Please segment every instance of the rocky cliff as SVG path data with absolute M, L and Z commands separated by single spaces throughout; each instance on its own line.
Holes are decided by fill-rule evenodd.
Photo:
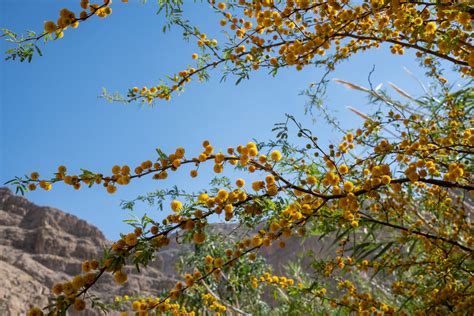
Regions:
M 0 187 L 0 316 L 10 315 L 15 316 L 24 314 L 30 305 L 46 306 L 52 283 L 64 281 L 79 273 L 81 269 L 81 262 L 87 259 L 100 257 L 101 249 L 109 243 L 100 230 L 85 221 L 56 209 L 49 207 L 40 207 L 30 202 L 25 198 L 15 195 L 8 189 Z M 175 281 L 171 263 L 176 255 L 177 249 L 170 248 L 164 251 L 160 257 L 145 273 L 131 275 L 130 280 L 122 287 L 115 285 L 108 274 L 95 288 L 96 293 L 107 293 L 107 297 L 112 297 L 116 294 L 133 294 L 143 289 L 158 289 L 168 288 L 173 285 Z M 96 315 L 92 311 L 82 315 Z
M 46 306 L 52 284 L 64 281 L 81 272 L 81 262 L 87 259 L 100 258 L 102 248 L 111 245 L 99 229 L 76 217 L 54 208 L 37 206 L 23 197 L 15 195 L 7 188 L 0 188 L 0 316 L 15 316 L 24 314 L 31 305 Z M 159 255 L 151 265 L 140 274 L 129 275 L 129 281 L 123 286 L 117 286 L 112 280 L 108 273 L 94 286 L 94 294 L 110 299 L 116 295 L 142 293 L 157 294 L 163 289 L 170 289 L 175 283 L 174 262 L 181 248 L 172 237 L 170 245 L 160 251 Z M 323 244 L 315 239 L 302 243 L 298 238 L 286 240 L 287 248 L 277 250 L 277 245 L 264 249 L 262 254 L 273 267 L 276 274 L 284 273 L 284 265 L 299 253 L 310 251 L 323 255 Z M 235 226 L 227 224 L 218 224 L 213 227 L 223 233 L 231 231 Z M 99 315 L 94 311 L 88 311 L 80 315 Z

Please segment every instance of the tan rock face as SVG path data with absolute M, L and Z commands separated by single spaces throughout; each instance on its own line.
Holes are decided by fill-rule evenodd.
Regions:
M 15 316 L 25 314 L 31 305 L 47 307 L 51 286 L 57 282 L 63 282 L 80 273 L 82 262 L 87 259 L 100 258 L 103 247 L 111 244 L 99 229 L 76 217 L 54 208 L 37 206 L 23 197 L 14 195 L 11 191 L 5 188 L 0 188 L 0 316 Z M 138 293 L 156 295 L 165 290 L 172 288 L 177 280 L 173 265 L 182 249 L 191 249 L 186 246 L 178 245 L 172 236 L 169 246 L 161 249 L 154 262 L 139 274 L 133 272 L 124 286 L 117 286 L 110 275 L 104 275 L 94 287 L 93 294 L 101 298 L 106 302 L 111 302 L 116 295 L 133 295 Z M 290 238 L 285 240 L 287 245 L 286 249 L 278 249 L 276 244 L 260 252 L 273 267 L 275 274 L 284 275 L 284 266 L 298 255 L 310 252 L 320 257 L 327 255 L 328 242 L 323 243 L 315 238 L 309 238 L 303 244 L 299 238 Z M 233 224 L 214 224 L 213 229 L 224 235 L 236 230 Z M 88 310 L 79 315 L 90 316 L 100 315 L 98 312 Z M 303 260 L 303 270 L 308 262 Z
M 62 282 L 81 272 L 81 262 L 87 259 L 100 258 L 103 247 L 110 244 L 99 229 L 74 216 L 50 207 L 40 207 L 30 202 L 25 198 L 15 195 L 8 189 L 0 188 L 0 316 L 11 316 L 23 315 L 31 305 L 42 306 L 47 306 L 51 286 L 56 282 Z M 124 286 L 116 286 L 108 275 L 95 288 L 95 295 L 103 297 L 105 301 L 110 301 L 115 295 L 134 294 L 147 289 L 154 289 L 156 294 L 161 290 L 171 287 L 176 280 L 173 274 L 172 263 L 176 255 L 176 249 L 166 250 L 148 269 L 140 274 L 133 274 Z M 88 311 L 80 315 L 98 315 L 98 313 Z

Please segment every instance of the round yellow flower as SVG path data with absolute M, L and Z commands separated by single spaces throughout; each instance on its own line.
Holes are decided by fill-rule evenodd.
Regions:
M 241 188 L 245 185 L 245 181 L 242 179 L 240 178 L 236 180 L 236 186 L 240 188 Z
M 46 33 L 50 33 L 54 32 L 57 28 L 56 24 L 54 22 L 50 21 L 46 21 L 44 24 L 44 30 Z
M 137 237 L 135 233 L 128 233 L 124 238 L 125 243 L 129 246 L 135 246 L 138 242 L 138 241 Z
M 107 192 L 111 194 L 115 193 L 117 189 L 113 184 L 109 184 L 107 187 Z
M 201 244 L 205 241 L 206 237 L 206 235 L 202 232 L 196 232 L 195 234 L 194 232 L 193 239 L 196 244 Z
M 117 284 L 124 284 L 128 279 L 128 275 L 124 272 L 121 269 L 114 274 L 114 279 Z
M 348 166 L 344 164 L 343 164 L 339 166 L 339 172 L 342 174 L 346 174 L 349 170 Z
M 352 182 L 348 181 L 344 183 L 344 190 L 347 192 L 352 192 L 354 188 L 354 184 Z
M 171 203 L 171 207 L 174 212 L 176 212 L 180 211 L 183 207 L 182 202 L 181 202 L 177 200 L 173 200 Z
M 75 310 L 78 311 L 83 311 L 85 309 L 86 305 L 85 301 L 79 298 L 76 298 L 73 305 Z
M 217 194 L 217 197 L 221 200 L 223 201 L 227 199 L 229 195 L 227 191 L 224 189 L 220 189 Z
M 276 161 L 276 162 L 281 160 L 282 156 L 281 152 L 279 150 L 275 150 L 271 152 L 270 156 L 271 160 Z
M 209 195 L 205 193 L 201 193 L 198 197 L 198 201 L 201 202 L 205 202 L 209 199 Z

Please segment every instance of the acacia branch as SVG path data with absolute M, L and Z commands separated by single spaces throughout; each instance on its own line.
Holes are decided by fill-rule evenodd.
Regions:
M 362 219 L 366 221 L 386 226 L 400 230 L 410 233 L 418 235 L 429 239 L 440 240 L 442 241 L 458 247 L 465 251 L 472 253 L 474 252 L 474 249 L 472 249 L 459 243 L 456 241 L 445 238 L 441 236 L 432 235 L 427 233 L 410 229 L 403 226 L 398 225 L 388 222 L 378 220 L 373 218 L 368 215 L 361 212 L 359 213 L 363 215 Z
M 418 45 L 405 42 L 398 41 L 393 39 L 383 39 L 373 36 L 368 36 L 358 35 L 350 33 L 336 33 L 335 36 L 355 38 L 361 40 L 370 40 L 383 43 L 383 42 L 387 42 L 400 45 L 401 46 L 407 47 L 422 51 L 426 53 L 430 54 L 449 61 L 455 64 L 464 66 L 468 66 L 468 63 L 454 58 L 447 55 L 443 54 L 437 52 L 424 47 Z

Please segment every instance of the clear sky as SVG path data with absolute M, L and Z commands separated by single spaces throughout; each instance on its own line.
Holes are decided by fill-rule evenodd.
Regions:
M 156 84 L 160 78 L 178 71 L 193 63 L 190 55 L 197 49 L 194 44 L 183 41 L 179 32 L 161 33 L 164 17 L 156 15 L 157 7 L 156 0 L 144 4 L 138 0 L 132 0 L 126 5 L 117 0 L 113 5 L 113 14 L 105 19 L 92 18 L 75 30 L 67 30 L 63 39 L 43 47 L 44 57 L 35 57 L 31 64 L 0 60 L 0 125 L 1 129 L 0 150 L 0 182 L 4 183 L 15 176 L 37 171 L 42 175 L 50 175 L 63 163 L 72 172 L 78 172 L 80 167 L 108 174 L 113 164 L 127 164 L 134 166 L 144 160 L 155 158 L 154 148 L 159 147 L 166 152 L 174 151 L 177 146 L 184 146 L 191 156 L 199 151 L 203 140 L 208 139 L 218 148 L 225 148 L 247 142 L 253 138 L 264 140 L 271 138 L 273 124 L 284 120 L 284 113 L 292 114 L 308 125 L 312 119 L 304 115 L 305 98 L 298 93 L 320 78 L 322 72 L 312 66 L 300 72 L 292 70 L 284 70 L 274 79 L 264 71 L 252 74 L 251 79 L 236 86 L 234 78 L 220 84 L 218 71 L 207 83 L 191 83 L 185 93 L 153 108 L 136 105 L 111 104 L 98 97 L 103 87 L 110 91 L 126 91 L 128 87 Z M 116 194 L 110 196 L 101 188 L 74 190 L 70 186 L 56 185 L 48 192 L 40 190 L 27 194 L 27 198 L 38 204 L 52 206 L 76 215 L 99 227 L 112 240 L 127 227 L 121 221 L 129 216 L 118 207 L 121 200 L 127 200 L 147 192 L 176 185 L 192 190 L 206 188 L 209 177 L 204 176 L 191 181 L 188 168 L 173 174 L 166 183 L 145 179 L 120 188 Z M 386 48 L 360 54 L 340 66 L 331 77 L 366 85 L 368 72 L 375 65 L 374 84 L 391 81 L 411 93 L 420 93 L 419 86 L 403 71 L 405 66 L 424 80 L 411 53 L 402 57 L 393 57 Z M 79 12 L 79 1 L 53 0 L 0 0 L 0 26 L 18 32 L 31 29 L 41 32 L 44 20 L 55 20 L 62 6 Z M 336 84 L 331 84 L 327 99 L 328 105 L 339 110 L 337 115 L 345 126 L 353 127 L 362 122 L 344 108 L 349 105 L 366 112 L 365 96 Z M 184 14 L 208 33 L 208 37 L 219 37 L 218 17 L 204 4 L 188 5 Z M 320 139 L 335 139 L 330 129 L 319 120 L 310 126 Z M 0 46 L 2 54 L 8 47 L 2 40 Z M 164 214 L 151 211 L 150 215 L 161 218 Z

